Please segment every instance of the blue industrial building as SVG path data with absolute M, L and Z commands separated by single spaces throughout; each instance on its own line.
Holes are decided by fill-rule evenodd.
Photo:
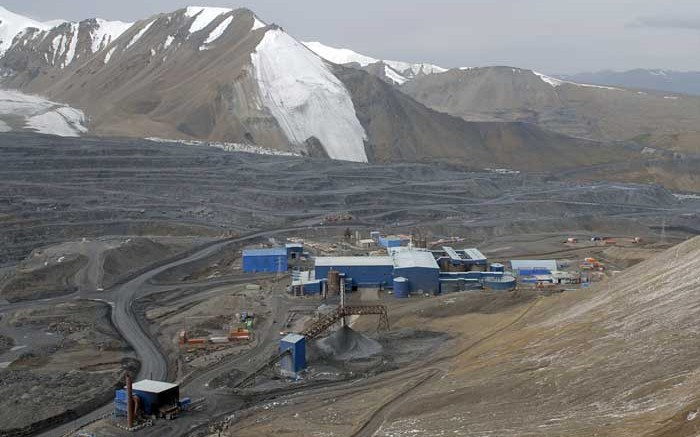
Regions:
M 352 284 L 352 288 L 391 287 L 393 282 L 393 277 L 394 263 L 392 257 L 387 256 L 357 257 L 348 256 L 344 257 L 317 257 L 315 260 L 315 280 L 328 279 L 328 273 L 331 269 L 340 272 Z
M 280 354 L 289 351 L 289 353 L 283 355 L 280 364 L 282 374 L 288 376 L 296 376 L 298 373 L 306 368 L 306 339 L 304 336 L 297 334 L 292 333 L 288 334 L 280 340 L 279 349 Z
M 354 287 L 368 287 L 393 288 L 395 297 L 407 297 L 411 293 L 425 293 L 438 294 L 445 290 L 459 290 L 484 287 L 488 281 L 491 289 L 512 289 L 513 283 L 507 277 L 504 266 L 500 264 L 488 265 L 487 258 L 476 249 L 455 250 L 446 246 L 442 251 L 431 251 L 402 247 L 388 248 L 391 256 L 349 257 L 316 257 L 315 280 L 326 281 L 330 270 L 338 271 L 346 281 L 348 290 Z M 441 270 L 440 260 L 449 264 L 449 268 Z
M 288 267 L 287 258 L 287 248 L 265 248 L 263 249 L 243 249 L 243 271 L 248 273 L 263 272 L 286 272 Z
M 440 270 L 436 261 L 431 252 L 415 250 L 398 251 L 393 255 L 394 267 L 393 273 L 395 277 L 404 277 L 408 282 L 409 293 L 424 293 L 439 294 L 440 290 Z
M 550 275 L 558 271 L 558 268 L 556 260 L 511 260 L 510 262 L 512 271 L 515 275 L 524 277 L 542 275 Z

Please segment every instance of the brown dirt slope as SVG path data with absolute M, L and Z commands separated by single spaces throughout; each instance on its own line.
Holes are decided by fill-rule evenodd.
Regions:
M 659 255 L 628 270 L 612 281 L 590 290 L 541 300 L 519 323 L 455 359 L 448 375 L 413 396 L 400 410 L 395 412 L 379 435 L 404 435 L 407 425 L 427 435 L 438 435 L 448 429 L 463 435 L 556 435 L 579 436 L 602 435 L 628 436 L 651 435 L 694 435 L 699 424 L 693 412 L 698 410 L 697 388 L 700 383 L 700 347 L 697 341 L 697 322 L 700 310 L 697 286 L 700 281 L 700 238 L 696 238 Z
M 573 138 L 547 131 L 529 123 L 479 122 L 466 122 L 461 119 L 434 111 L 410 98 L 379 79 L 359 70 L 338 67 L 335 72 L 351 92 L 358 117 L 370 137 L 367 152 L 370 161 L 385 162 L 396 160 L 440 160 L 464 163 L 471 166 L 502 166 L 521 169 L 540 170 L 551 168 L 567 168 L 621 160 L 635 156 L 635 152 L 625 150 L 619 147 Z
M 507 67 L 486 67 L 466 70 L 452 70 L 445 73 L 420 77 L 404 85 L 401 89 L 417 100 L 436 110 L 471 120 L 527 121 L 563 134 L 600 140 L 628 140 L 651 134 L 655 136 L 668 135 L 661 148 L 676 149 L 680 146 L 690 151 L 678 137 L 675 143 L 670 135 L 688 132 L 696 132 L 700 114 L 700 97 L 589 86 L 579 86 L 567 83 L 554 87 L 542 80 L 530 70 Z
M 52 263 L 45 266 L 25 270 L 21 269 L 4 284 L 0 290 L 0 296 L 11 302 L 55 297 L 77 291 L 75 276 L 79 270 L 87 264 L 87 258 L 81 255 L 72 255 L 58 263 Z

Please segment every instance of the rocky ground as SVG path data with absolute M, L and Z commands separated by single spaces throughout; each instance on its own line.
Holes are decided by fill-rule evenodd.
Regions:
M 470 171 L 446 165 L 397 163 L 383 166 L 228 152 L 202 146 L 97 139 L 58 139 L 19 133 L 0 137 L 0 157 L 9 164 L 0 169 L 0 372 L 7 372 L 7 399 L 30 393 L 30 384 L 51 387 L 47 394 L 25 397 L 22 406 L 38 400 L 52 407 L 41 412 L 43 418 L 74 404 L 86 385 L 71 382 L 81 377 L 89 386 L 86 397 L 96 399 L 110 391 L 124 369 L 132 366 L 129 349 L 109 323 L 109 305 L 81 298 L 102 299 L 132 277 L 212 243 L 263 229 L 277 232 L 240 243 L 219 244 L 199 257 L 156 271 L 138 289 L 152 292 L 130 306 L 167 356 L 171 378 L 186 377 L 185 389 L 193 396 L 209 396 L 209 403 L 190 421 L 173 422 L 150 431 L 152 435 L 179 435 L 233 410 L 237 413 L 235 435 L 263 435 L 285 430 L 291 435 L 307 435 L 310 424 L 320 435 L 409 435 L 413 428 L 440 435 L 431 419 L 453 432 L 494 427 L 487 409 L 481 410 L 476 392 L 496 411 L 509 392 L 511 410 L 541 390 L 556 399 L 557 391 L 551 391 L 549 379 L 532 388 L 526 381 L 541 381 L 530 361 L 519 361 L 524 333 L 544 340 L 533 351 L 565 329 L 540 326 L 566 296 L 524 291 L 506 294 L 464 293 L 402 301 L 384 295 L 358 296 L 389 305 L 391 331 L 378 332 L 376 316 L 352 320 L 352 328 L 364 336 L 347 342 L 364 354 L 333 357 L 333 348 L 310 347 L 310 384 L 301 383 L 289 399 L 290 386 L 270 373 L 261 388 L 247 397 L 232 393 L 236 380 L 253 370 L 275 350 L 280 330 L 301 330 L 314 314 L 301 312 L 290 326 L 283 326 L 289 308 L 320 304 L 311 298 L 293 298 L 284 294 L 289 278 L 251 277 L 240 272 L 240 251 L 245 245 L 271 244 L 289 237 L 305 239 L 312 254 L 351 254 L 356 250 L 341 241 L 346 226 L 365 234 L 377 228 L 387 232 L 422 233 L 428 240 L 462 237 L 459 245 L 480 247 L 493 261 L 504 261 L 516 257 L 553 257 L 579 263 L 586 255 L 602 259 L 611 269 L 649 269 L 647 260 L 671 244 L 698 233 L 700 200 L 676 195 L 654 184 L 574 183 L 570 175 L 512 173 L 492 170 Z M 239 310 L 251 310 L 260 316 L 256 321 L 261 342 L 203 354 L 182 355 L 175 340 L 184 322 L 198 335 L 217 335 Z M 618 237 L 619 245 L 610 248 L 589 242 L 592 234 Z M 604 294 L 606 287 L 576 295 L 570 305 Z M 17 414 L 13 427 L 26 423 L 29 417 Z M 586 321 L 593 335 L 600 321 Z M 497 342 L 502 337 L 515 345 L 512 349 Z M 579 237 L 579 244 L 565 244 L 567 237 Z M 532 417 L 553 419 L 538 409 Z M 553 434 L 577 430 L 551 427 Z M 642 237 L 643 243 L 630 243 L 632 236 Z M 453 419 L 468 410 L 472 417 Z M 517 429 L 510 421 L 502 429 Z
M 695 200 L 679 200 L 659 186 L 594 183 L 572 183 L 551 174 L 503 174 L 490 171 L 468 172 L 443 164 L 395 164 L 383 166 L 335 162 L 317 159 L 230 153 L 209 147 L 139 141 L 53 138 L 38 135 L 6 133 L 0 139 L 0 156 L 6 165 L 0 170 L 0 182 L 6 188 L 0 195 L 0 264 L 17 263 L 38 247 L 105 236 L 172 236 L 225 237 L 254 230 L 293 226 L 311 226 L 325 221 L 329 215 L 344 214 L 353 218 L 348 224 L 362 224 L 368 227 L 429 228 L 437 235 L 466 234 L 475 237 L 608 228 L 620 230 L 636 227 L 642 230 L 661 225 L 660 217 L 666 216 L 668 228 L 699 229 Z
M 134 369 L 135 363 L 130 357 L 130 350 L 110 323 L 109 306 L 103 303 L 81 300 L 38 309 L 27 308 L 5 313 L 0 321 L 0 337 L 6 340 L 0 354 L 0 431 L 27 426 L 36 421 L 60 414 L 69 408 L 75 409 L 97 398 L 103 398 L 116 383 L 126 369 Z

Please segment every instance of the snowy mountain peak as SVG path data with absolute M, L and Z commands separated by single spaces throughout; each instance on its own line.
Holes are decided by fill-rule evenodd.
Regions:
M 133 25 L 135 23 L 130 23 L 118 21 L 109 21 L 98 18 L 94 20 L 94 26 L 90 32 L 92 43 L 91 49 L 93 54 L 105 48 Z
M 234 10 L 229 8 L 213 7 L 188 6 L 185 12 L 185 16 L 194 19 L 189 29 L 190 34 L 197 32 L 205 28 L 221 15 L 229 13 Z
M 63 22 L 56 20 L 49 22 L 43 23 L 21 15 L 12 12 L 1 6 L 0 7 L 0 55 L 4 54 L 7 49 L 11 46 L 14 38 L 24 30 L 30 28 L 34 28 L 40 30 L 47 30 Z
M 384 77 L 393 82 L 399 85 L 418 76 L 445 72 L 447 69 L 432 64 L 422 63 L 413 63 L 398 61 L 382 60 L 360 54 L 349 49 L 337 48 L 326 45 L 319 42 L 314 41 L 302 43 L 311 50 L 326 60 L 340 65 L 357 63 L 362 67 L 367 67 L 382 61 L 389 68 L 384 70 Z

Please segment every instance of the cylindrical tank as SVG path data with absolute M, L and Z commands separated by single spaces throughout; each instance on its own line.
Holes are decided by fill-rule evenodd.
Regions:
M 400 277 L 396 277 L 393 281 L 394 296 L 398 298 L 409 298 L 409 282 L 406 278 Z
M 330 270 L 328 273 L 327 288 L 328 296 L 337 296 L 340 292 L 340 271 Z
M 492 263 L 490 266 L 490 271 L 493 272 L 499 272 L 503 273 L 505 270 L 505 268 L 503 264 L 497 263 Z
M 487 290 L 496 291 L 509 291 L 515 289 L 517 284 L 516 279 L 512 276 L 504 275 L 500 277 L 488 277 L 484 278 L 484 286 Z

